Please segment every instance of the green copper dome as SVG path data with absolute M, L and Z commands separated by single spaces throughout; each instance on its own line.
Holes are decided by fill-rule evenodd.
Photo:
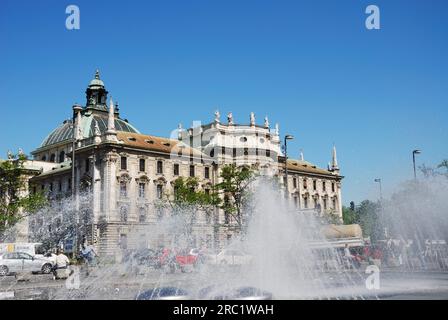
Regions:
M 91 81 L 89 85 L 90 89 L 92 87 L 100 87 L 104 88 L 104 84 L 102 80 L 100 79 L 99 70 L 97 69 L 95 74 L 95 78 L 92 80 Z
M 105 88 L 103 82 L 100 78 L 99 70 L 96 70 L 95 77 L 90 83 L 86 91 L 86 105 L 80 110 L 81 114 L 80 126 L 82 139 L 90 138 L 94 136 L 96 123 L 98 125 L 99 130 L 102 135 L 107 131 L 109 109 L 106 103 L 108 93 Z M 73 141 L 73 119 L 65 121 L 48 135 L 41 144 L 39 149 L 55 145 L 67 143 Z M 118 131 L 133 133 L 140 133 L 136 128 L 125 120 L 122 120 L 119 115 L 118 108 L 118 104 L 116 104 L 114 114 L 115 130 Z
M 49 146 L 72 141 L 73 135 L 72 120 L 67 120 L 54 130 L 45 138 L 40 147 L 40 148 L 44 148 Z M 95 123 L 97 123 L 102 135 L 107 131 L 107 124 L 108 120 L 106 116 L 95 114 L 95 115 L 87 113 L 82 116 L 81 124 L 82 122 L 82 133 L 84 139 L 88 138 L 93 137 L 95 130 Z M 115 127 L 117 131 L 120 131 L 134 133 L 140 133 L 134 126 L 127 122 L 119 118 L 115 118 Z

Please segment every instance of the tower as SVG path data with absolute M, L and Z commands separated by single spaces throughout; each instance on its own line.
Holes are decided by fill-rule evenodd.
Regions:
M 97 68 L 94 79 L 90 83 L 86 91 L 86 109 L 95 109 L 104 111 L 108 111 L 107 108 L 107 96 L 108 92 L 105 88 L 103 81 L 100 78 L 100 74 Z
M 337 173 L 339 173 L 340 170 L 338 166 L 337 155 L 336 148 L 337 147 L 333 146 L 332 154 L 331 171 Z

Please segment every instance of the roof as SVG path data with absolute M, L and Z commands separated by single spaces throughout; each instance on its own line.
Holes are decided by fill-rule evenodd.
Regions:
M 288 170 L 313 174 L 328 175 L 337 176 L 339 175 L 336 175 L 332 172 L 318 167 L 310 162 L 292 159 L 288 159 L 288 163 L 287 166 Z M 279 166 L 283 168 L 284 166 L 284 161 L 283 163 L 279 163 Z
M 107 130 L 107 122 L 108 124 L 107 114 L 101 114 L 97 113 L 85 112 L 82 116 L 81 120 L 83 131 L 83 138 L 88 138 L 94 136 L 95 121 L 97 122 L 101 133 L 105 133 Z M 58 127 L 49 134 L 41 144 L 40 148 L 43 148 L 63 142 L 69 142 L 73 139 L 73 135 L 72 120 L 66 120 Z M 132 125 L 126 121 L 119 118 L 115 117 L 115 127 L 117 131 L 120 131 L 134 133 L 139 133 L 139 131 Z
M 181 151 L 183 156 L 190 156 L 206 158 L 207 156 L 198 150 L 188 147 L 187 145 L 180 141 L 167 138 L 153 136 L 127 132 L 117 132 L 117 136 L 118 140 L 122 141 L 125 146 L 141 149 L 152 151 L 177 154 Z
M 56 166 L 50 170 L 44 172 L 33 178 L 35 179 L 38 178 L 36 179 L 45 178 L 43 177 L 54 175 L 59 173 L 63 173 L 71 171 L 71 161 L 66 161 L 68 162 L 61 163 Z

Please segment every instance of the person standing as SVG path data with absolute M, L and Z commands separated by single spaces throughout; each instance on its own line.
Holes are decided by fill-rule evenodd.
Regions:
M 86 273 L 87 277 L 89 274 L 89 270 L 94 264 L 95 266 L 95 258 L 98 257 L 98 256 L 92 247 L 88 245 L 82 244 L 81 251 L 81 256 L 84 260 L 86 267 Z

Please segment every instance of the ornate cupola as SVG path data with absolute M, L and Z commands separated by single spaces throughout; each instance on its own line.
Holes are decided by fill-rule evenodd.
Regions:
M 94 109 L 103 111 L 108 112 L 107 103 L 107 97 L 108 91 L 106 91 L 103 81 L 100 78 L 99 70 L 97 69 L 95 74 L 95 78 L 91 81 L 86 91 L 86 109 Z

